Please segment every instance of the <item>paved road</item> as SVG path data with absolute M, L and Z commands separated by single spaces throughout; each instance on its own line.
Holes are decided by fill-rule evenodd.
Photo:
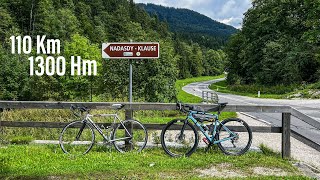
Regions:
M 254 98 L 236 95 L 227 94 L 223 93 L 217 93 L 219 97 L 219 102 L 227 102 L 230 104 L 241 104 L 264 105 L 289 105 L 310 116 L 320 122 L 320 100 L 296 100 L 274 99 L 266 99 Z M 320 145 L 320 130 L 315 128 L 312 126 L 292 116 L 291 121 L 291 129 L 310 139 Z M 188 93 L 201 97 L 202 97 L 202 91 L 209 90 L 208 86 L 213 83 L 223 80 L 225 79 L 223 78 L 220 79 L 202 82 L 192 83 L 185 86 L 182 89 Z M 281 113 L 247 113 L 250 115 L 254 116 L 259 119 L 261 119 L 270 123 L 274 126 L 281 126 Z

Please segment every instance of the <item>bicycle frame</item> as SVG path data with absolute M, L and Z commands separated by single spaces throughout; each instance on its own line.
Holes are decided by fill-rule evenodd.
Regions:
M 123 140 L 132 138 L 131 134 L 122 122 L 120 118 L 119 118 L 117 114 L 100 114 L 96 115 L 86 114 L 85 118 L 81 121 L 83 121 L 90 124 L 93 128 L 95 128 L 104 139 L 108 142 L 112 142 L 120 140 Z M 124 138 L 122 138 L 110 140 L 111 138 L 106 136 L 103 132 L 103 130 L 89 117 L 95 117 L 93 116 L 106 117 L 114 117 L 114 121 L 113 124 L 115 124 L 117 119 L 124 128 L 128 137 Z M 83 126 L 80 129 L 79 133 L 80 135 L 85 125 L 85 122 Z M 114 131 L 114 127 L 112 127 L 113 129 Z M 110 135 L 111 137 L 111 134 Z
M 225 126 L 222 123 L 222 126 L 228 133 L 232 135 L 232 136 L 215 141 L 215 136 L 217 132 L 217 126 L 221 124 L 221 123 L 218 119 L 218 115 L 215 115 L 214 127 L 212 132 L 212 136 L 210 138 L 210 135 L 205 131 L 201 125 L 201 124 L 191 115 L 199 113 L 196 111 L 189 111 L 187 116 L 186 121 L 190 120 L 189 119 L 198 127 L 205 137 L 209 140 L 211 144 L 216 144 L 225 141 L 230 140 L 236 137 L 237 137 L 237 135 L 231 131 Z M 185 123 L 181 131 L 183 132 L 185 127 Z M 213 114 L 204 113 L 204 115 L 211 115 Z M 181 134 L 183 134 L 182 132 Z M 212 124 L 213 126 L 213 123 Z

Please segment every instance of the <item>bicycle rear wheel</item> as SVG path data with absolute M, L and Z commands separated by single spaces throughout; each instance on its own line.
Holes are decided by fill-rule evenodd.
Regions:
M 169 122 L 163 130 L 162 129 L 161 136 L 161 143 L 164 150 L 167 154 L 173 157 L 188 156 L 190 156 L 196 149 L 198 145 L 198 133 L 193 125 L 188 122 L 189 121 L 177 119 Z M 184 123 L 185 125 L 184 130 L 182 130 Z
M 64 127 L 62 131 L 60 136 L 59 141 L 60 146 L 64 153 L 70 154 L 73 155 L 81 155 L 85 154 L 90 151 L 90 150 L 94 144 L 95 136 L 94 132 L 91 126 L 85 121 L 74 121 Z
M 147 144 L 148 136 L 146 128 L 138 121 L 134 120 L 125 120 L 118 124 L 117 126 L 114 130 L 112 136 L 112 140 L 115 148 L 120 152 L 136 151 L 139 152 L 143 150 Z
M 225 154 L 230 155 L 239 155 L 243 154 L 250 148 L 252 141 L 252 132 L 248 124 L 244 121 L 238 118 L 230 118 L 221 122 L 221 124 L 217 127 L 218 132 L 216 135 L 216 140 L 223 140 L 222 142 L 218 143 L 218 146 Z

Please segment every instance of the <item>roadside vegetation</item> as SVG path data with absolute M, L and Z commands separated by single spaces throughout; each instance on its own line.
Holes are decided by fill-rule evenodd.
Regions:
M 217 92 L 233 94 L 244 96 L 253 97 L 257 98 L 258 96 L 258 91 L 260 91 L 260 98 L 284 99 L 300 98 L 313 99 L 319 99 L 320 97 L 320 83 L 315 83 L 307 85 L 276 85 L 272 86 L 258 85 L 250 84 L 252 85 L 231 85 L 229 84 L 225 81 L 219 81 L 221 82 L 214 83 L 209 86 L 209 88 Z
M 287 94 L 294 90 L 294 86 L 286 86 L 282 85 L 274 86 L 269 86 L 249 85 L 228 85 L 226 81 L 224 80 L 210 85 L 209 88 L 217 92 L 227 93 L 231 94 L 235 94 L 245 96 L 254 97 L 258 97 L 258 91 L 260 91 L 260 98 L 274 98 L 276 99 L 285 98 Z

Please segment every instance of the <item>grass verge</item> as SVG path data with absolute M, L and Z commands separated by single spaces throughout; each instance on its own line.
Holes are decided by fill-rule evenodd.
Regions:
M 293 91 L 294 91 L 293 87 L 278 86 L 268 87 L 261 86 L 255 85 L 235 85 L 231 86 L 226 83 L 226 81 L 221 81 L 210 85 L 209 88 L 215 91 L 224 93 L 233 94 L 244 96 L 253 97 L 257 98 L 258 96 L 258 91 L 260 91 L 260 98 L 266 98 L 279 99 L 286 98 Z
M 253 172 L 252 168 L 256 167 L 277 168 L 288 173 L 285 179 L 308 179 L 298 174 L 296 168 L 291 165 L 290 162 L 283 160 L 276 156 L 255 152 L 250 152 L 241 156 L 227 156 L 217 151 L 212 150 L 206 154 L 201 148 L 189 158 L 170 158 L 160 148 L 146 149 L 140 153 L 133 152 L 121 154 L 112 149 L 94 149 L 88 154 L 84 156 L 74 157 L 69 156 L 62 153 L 58 146 L 54 145 L 45 145 L 41 146 L 31 145 L 11 145 L 4 148 L 0 148 L 0 178 L 37 179 L 51 178 L 52 179 L 68 178 L 75 179 L 75 178 L 88 179 L 164 179 L 162 178 L 191 179 L 214 178 L 211 176 L 200 176 L 198 169 L 207 169 L 216 165 L 228 163 L 230 171 L 234 170 L 243 172 L 245 175 L 254 179 L 267 179 L 271 178 L 276 179 L 276 176 L 264 176 L 258 175 Z

